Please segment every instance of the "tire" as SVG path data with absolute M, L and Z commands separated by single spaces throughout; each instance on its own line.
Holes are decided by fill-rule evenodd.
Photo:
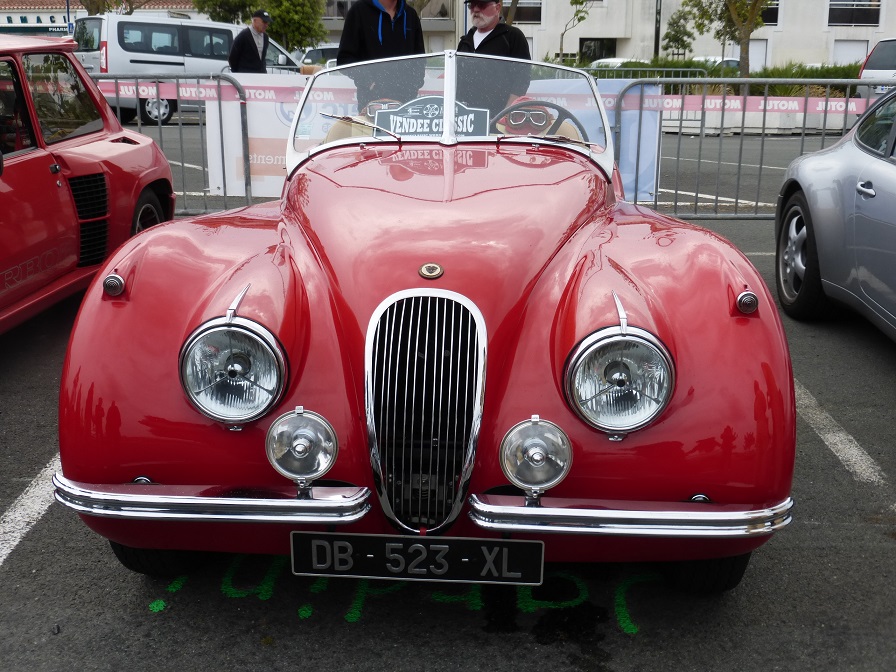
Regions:
M 139 99 L 139 112 L 142 123 L 156 125 L 160 123 L 159 117 L 161 116 L 161 124 L 164 125 L 168 123 L 176 110 L 176 102 L 165 99 Z
M 140 232 L 166 220 L 166 216 L 163 210 L 159 200 L 155 193 L 148 188 L 141 193 L 134 210 L 132 218 L 132 226 L 131 235 L 135 235 Z
M 127 124 L 131 122 L 136 118 L 137 114 L 137 110 L 128 108 L 113 108 L 119 120 L 122 125 Z
M 748 566 L 751 554 L 747 553 L 742 555 L 715 559 L 686 561 L 676 563 L 671 567 L 670 578 L 673 585 L 684 592 L 697 595 L 710 595 L 719 594 L 734 589 L 740 582 Z
M 110 545 L 115 556 L 123 566 L 131 571 L 149 576 L 161 578 L 171 578 L 191 572 L 210 561 L 212 554 L 203 552 L 171 550 L 133 548 L 110 541 Z
M 776 243 L 776 257 L 775 272 L 777 293 L 783 311 L 792 318 L 799 320 L 818 319 L 828 312 L 829 304 L 822 287 L 814 227 L 805 196 L 801 191 L 790 196 L 783 211 L 782 225 Z

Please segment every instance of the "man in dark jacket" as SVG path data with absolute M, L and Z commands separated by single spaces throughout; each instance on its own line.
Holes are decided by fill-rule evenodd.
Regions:
M 507 25 L 503 20 L 502 0 L 464 0 L 469 8 L 472 27 L 460 40 L 456 51 L 531 60 L 530 51 L 526 37 L 519 28 Z M 529 86 L 530 68 L 526 66 L 507 64 L 507 76 L 491 81 L 491 87 L 486 90 L 480 84 L 475 93 L 470 85 L 475 85 L 479 79 L 473 71 L 476 63 L 470 59 L 458 61 L 459 75 L 458 100 L 490 109 L 493 116 L 513 102 L 515 98 L 525 94 Z
M 258 10 L 253 15 L 251 24 L 234 38 L 228 60 L 233 73 L 266 73 L 265 60 L 270 38 L 266 35 L 266 30 L 272 19 L 269 13 L 264 10 Z
M 337 56 L 337 65 L 342 65 L 384 58 L 425 53 L 422 25 L 416 11 L 403 0 L 358 0 L 350 8 L 346 16 Z M 397 76 L 394 64 L 391 69 L 392 76 L 388 79 L 377 66 L 365 68 L 354 75 L 360 111 L 372 100 L 387 99 L 404 102 L 415 97 L 423 82 L 424 62 L 409 64 L 410 71 L 404 76 Z

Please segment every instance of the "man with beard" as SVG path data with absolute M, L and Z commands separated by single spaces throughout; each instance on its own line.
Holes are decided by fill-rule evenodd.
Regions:
M 472 29 L 459 40 L 457 52 L 472 53 L 531 60 L 528 41 L 520 29 L 506 24 L 503 18 L 502 0 L 464 0 L 469 7 Z M 525 94 L 529 84 L 529 66 L 507 64 L 505 73 L 500 77 L 491 77 L 487 84 L 479 80 L 475 59 L 459 60 L 459 75 L 458 100 L 479 106 L 487 107 L 493 116 L 512 103 L 517 97 Z

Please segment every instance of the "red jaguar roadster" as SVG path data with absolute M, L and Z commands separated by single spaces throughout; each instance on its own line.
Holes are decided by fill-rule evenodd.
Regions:
M 109 542 L 124 566 L 153 575 L 180 572 L 212 551 L 290 555 L 294 574 L 465 582 L 541 583 L 545 562 L 655 561 L 667 563 L 674 581 L 691 591 L 718 592 L 738 585 L 752 553 L 791 520 L 795 433 L 794 388 L 788 348 L 774 303 L 758 272 L 734 246 L 714 233 L 627 203 L 616 176 L 610 127 L 595 81 L 585 72 L 546 64 L 450 53 L 367 63 L 321 71 L 310 80 L 295 116 L 287 154 L 288 179 L 278 202 L 157 226 L 126 243 L 105 266 L 87 293 L 72 335 L 62 381 L 59 422 L 62 471 L 54 480 L 57 498 Z

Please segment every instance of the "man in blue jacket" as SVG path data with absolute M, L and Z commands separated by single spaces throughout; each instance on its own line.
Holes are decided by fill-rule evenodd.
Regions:
M 422 25 L 416 11 L 403 0 L 359 0 L 351 6 L 346 16 L 337 56 L 337 65 L 342 65 L 391 57 L 425 53 Z M 424 65 L 422 61 L 407 73 L 407 77 L 392 77 L 388 79 L 376 66 L 365 68 L 354 75 L 357 93 L 359 111 L 364 109 L 370 101 L 380 99 L 395 100 L 403 102 L 415 97 L 423 83 Z

